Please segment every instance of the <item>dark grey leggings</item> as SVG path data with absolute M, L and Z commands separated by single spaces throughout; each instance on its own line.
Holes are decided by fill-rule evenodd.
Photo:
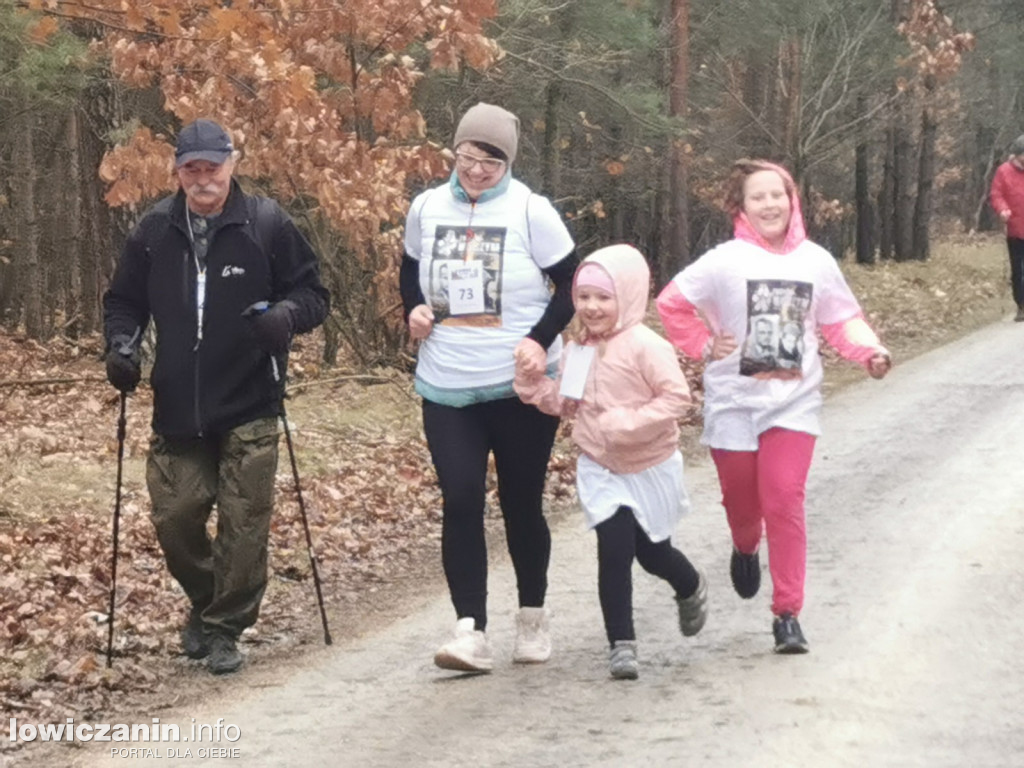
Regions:
M 1010 263 L 1012 296 L 1018 307 L 1024 307 L 1024 240 L 1008 237 L 1007 241 Z
M 632 605 L 632 583 L 631 570 L 634 557 L 646 571 L 667 581 L 679 597 L 690 597 L 696 590 L 700 579 L 697 571 L 681 551 L 674 548 L 668 539 L 653 543 L 637 522 L 630 507 L 621 506 L 612 517 L 596 526 L 599 570 L 598 581 L 600 601 L 609 644 L 619 640 L 635 640 Z
M 551 538 L 541 505 L 549 458 L 559 421 L 514 397 L 456 408 L 423 400 L 424 430 L 443 496 L 442 561 L 457 618 L 474 617 L 477 629 L 486 629 L 487 555 L 484 528 L 485 495 L 488 455 L 493 452 L 497 471 L 498 495 L 504 521 L 508 547 L 517 580 L 519 606 L 540 607 L 545 601 Z

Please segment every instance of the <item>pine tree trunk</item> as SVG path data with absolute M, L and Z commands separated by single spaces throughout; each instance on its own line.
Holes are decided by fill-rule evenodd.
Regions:
M 894 128 L 894 257 L 898 262 L 912 259 L 913 237 L 913 216 L 914 202 L 911 184 L 915 169 L 912 157 L 912 142 L 907 124 L 906 107 L 903 103 L 897 111 L 896 122 Z
M 16 231 L 16 252 L 18 281 L 23 299 L 23 319 L 26 335 L 33 339 L 41 339 L 43 335 L 42 292 L 42 269 L 39 259 L 39 235 L 35 196 L 37 184 L 37 170 L 34 156 L 35 120 L 33 112 L 25 112 L 17 121 L 17 135 L 14 142 L 13 161 L 15 176 L 19 181 L 16 203 L 17 218 Z
M 856 220 L 856 262 L 862 264 L 871 264 L 875 263 L 874 216 L 869 187 L 869 151 L 866 134 L 866 130 L 861 130 L 855 150 L 855 198 Z M 864 99 L 859 99 L 858 113 L 863 114 L 865 108 Z
M 89 298 L 83 296 L 82 242 L 81 165 L 79 115 L 77 107 L 73 105 L 68 114 L 66 135 L 67 151 L 66 182 L 63 186 L 65 201 L 67 236 L 65 251 L 68 270 L 68 280 L 67 315 L 65 331 L 70 338 L 77 338 L 83 329 L 82 307 Z
M 802 62 L 800 42 L 797 37 L 793 37 L 783 43 L 780 55 L 779 81 L 785 106 L 784 124 L 782 133 L 786 158 L 796 179 L 802 176 L 804 164 L 799 144 L 800 134 L 802 86 Z
M 561 141 L 559 117 L 559 108 L 562 98 L 562 89 L 560 81 L 553 79 L 548 82 L 545 91 L 545 119 L 544 142 L 542 150 L 542 193 L 552 200 L 556 199 L 561 185 Z
M 670 230 L 668 259 L 659 261 L 656 272 L 656 285 L 662 286 L 689 261 L 688 161 L 685 140 L 681 137 L 674 137 L 670 144 L 670 175 L 669 180 Z M 689 0 L 671 0 L 671 33 L 672 45 L 670 95 L 669 101 L 670 115 L 680 121 L 686 119 L 689 69 Z
M 884 261 L 893 258 L 894 245 L 895 189 L 894 167 L 895 151 L 895 132 L 891 124 L 885 131 L 885 154 L 883 164 L 882 184 L 879 193 L 878 211 L 879 231 L 879 258 Z
M 929 237 L 935 169 L 935 150 L 937 123 L 931 105 L 934 94 L 935 85 L 933 79 L 927 78 L 925 85 L 925 96 L 922 111 L 922 116 L 918 173 L 918 186 L 913 218 L 913 226 L 912 259 L 924 261 L 929 257 Z

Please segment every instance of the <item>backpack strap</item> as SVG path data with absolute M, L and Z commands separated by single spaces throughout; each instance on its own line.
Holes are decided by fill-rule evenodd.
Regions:
M 282 220 L 281 207 L 272 199 L 260 196 L 252 196 L 250 210 L 250 225 L 256 243 L 268 260 L 272 261 L 275 255 L 273 249 L 273 239 Z

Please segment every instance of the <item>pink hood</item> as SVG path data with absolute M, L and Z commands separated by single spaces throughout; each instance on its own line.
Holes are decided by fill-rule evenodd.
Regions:
M 612 472 L 627 474 L 639 472 L 670 458 L 678 448 L 678 420 L 688 409 L 691 401 L 688 386 L 671 344 L 643 324 L 648 304 L 650 271 L 643 256 L 629 245 L 613 245 L 597 251 L 582 262 L 601 265 L 613 280 L 619 307 L 619 316 L 615 333 L 602 340 L 588 374 L 582 399 L 576 408 L 573 439 L 584 453 Z M 517 371 L 515 390 L 524 402 L 535 405 L 546 413 L 561 415 L 565 401 L 559 394 L 559 382 L 543 376 L 527 377 Z M 559 379 L 567 357 L 578 344 L 570 341 L 563 356 Z
M 754 244 L 770 252 L 786 254 L 796 249 L 806 238 L 806 234 L 799 196 L 796 190 L 796 186 L 787 170 L 780 166 L 769 163 L 767 169 L 774 170 L 786 181 L 788 186 L 793 190 L 789 196 L 791 211 L 787 232 L 781 249 L 777 249 L 766 242 L 755 229 L 743 211 L 736 214 L 733 219 L 734 229 L 734 237 Z
M 636 249 L 626 244 L 616 244 L 599 249 L 583 260 L 577 269 L 573 282 L 573 300 L 575 308 L 577 291 L 576 278 L 585 264 L 596 264 L 603 268 L 611 278 L 615 287 L 619 316 L 615 328 L 617 333 L 643 322 L 647 309 L 650 291 L 650 271 L 644 256 Z

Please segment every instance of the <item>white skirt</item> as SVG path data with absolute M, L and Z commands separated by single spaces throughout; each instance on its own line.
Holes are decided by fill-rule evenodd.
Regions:
M 585 455 L 580 455 L 577 467 L 577 484 L 578 496 L 583 508 L 587 528 L 591 529 L 613 516 L 620 506 L 630 506 L 639 525 L 654 543 L 671 537 L 682 515 L 690 512 L 690 504 L 684 483 L 684 467 L 682 454 L 678 450 L 665 461 L 637 473 L 629 474 L 615 474 Z

